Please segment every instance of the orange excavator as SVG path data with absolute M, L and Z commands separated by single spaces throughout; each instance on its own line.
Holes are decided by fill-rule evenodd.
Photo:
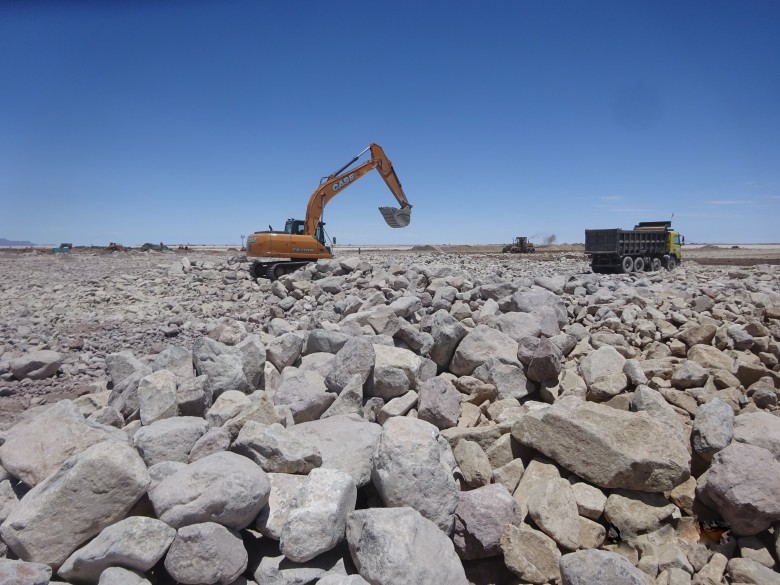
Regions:
M 268 231 L 257 231 L 247 237 L 246 255 L 250 258 L 268 258 L 273 260 L 263 261 L 255 260 L 249 270 L 253 279 L 264 278 L 274 280 L 318 259 L 333 258 L 331 247 L 326 245 L 323 215 L 326 204 L 349 186 L 372 170 L 377 169 L 401 207 L 379 207 L 380 211 L 387 224 L 395 229 L 409 226 L 412 207 L 409 203 L 391 163 L 380 146 L 371 144 L 338 170 L 321 180 L 319 187 L 314 191 L 309 200 L 304 220 L 288 219 L 284 231 L 274 231 L 269 224 Z M 370 159 L 351 169 L 363 154 L 370 151 Z

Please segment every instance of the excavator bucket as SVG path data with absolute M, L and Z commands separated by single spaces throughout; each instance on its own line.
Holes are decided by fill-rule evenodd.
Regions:
M 393 228 L 402 228 L 409 225 L 411 216 L 411 207 L 400 208 L 390 207 L 380 207 L 379 210 L 388 225 Z

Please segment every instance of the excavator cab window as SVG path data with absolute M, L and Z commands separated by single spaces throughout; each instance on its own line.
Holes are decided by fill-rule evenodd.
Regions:
M 301 220 L 288 219 L 285 225 L 285 232 L 292 235 L 299 235 L 304 233 L 305 226 L 305 222 Z

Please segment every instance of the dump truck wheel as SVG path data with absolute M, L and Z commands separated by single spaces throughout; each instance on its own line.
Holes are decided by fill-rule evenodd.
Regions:
M 667 261 L 667 268 L 670 272 L 676 268 L 677 264 L 676 258 L 672 256 L 670 256 Z
M 645 267 L 645 262 L 643 257 L 638 257 L 634 259 L 634 271 L 639 272 L 640 272 L 644 271 Z
M 661 260 L 658 258 L 653 258 L 651 262 L 651 271 L 656 272 L 660 270 L 661 270 L 662 266 Z
M 633 271 L 634 265 L 634 260 L 630 256 L 626 256 L 622 259 L 621 268 L 623 273 L 629 273 Z

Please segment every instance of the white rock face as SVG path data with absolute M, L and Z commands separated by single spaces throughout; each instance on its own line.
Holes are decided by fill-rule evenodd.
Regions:
M 357 490 L 352 477 L 344 472 L 331 469 L 314 469 L 309 473 L 307 479 L 296 493 L 296 507 L 288 514 L 280 536 L 280 551 L 293 562 L 305 562 L 335 547 L 344 538 L 347 515 L 355 509 Z
M 445 583 L 456 585 L 467 585 L 468 581 L 451 541 L 431 522 L 412 509 L 402 508 L 358 510 L 348 515 L 346 533 L 351 556 L 361 576 L 370 583 L 384 583 L 402 585 Z
M 107 527 L 122 519 L 130 509 L 146 491 L 151 480 L 142 459 L 132 447 L 115 441 L 103 441 L 68 459 L 61 468 L 27 493 L 0 527 L 0 536 L 21 560 L 45 563 L 56 569 L 82 544 Z
M 611 488 L 621 487 L 643 491 L 660 491 L 671 490 L 689 477 L 690 455 L 679 437 L 664 424 L 644 413 L 628 413 L 595 403 L 585 402 L 575 397 L 566 397 L 556 402 L 553 406 L 535 411 L 523 417 L 513 425 L 512 435 L 521 443 L 534 447 L 569 470 L 600 487 Z
M 182 527 L 178 530 L 165 560 L 165 567 L 169 574 L 179 583 L 190 585 L 213 584 L 230 585 L 247 569 L 248 555 L 238 534 L 217 523 L 207 522 Z
M 148 495 L 159 519 L 176 528 L 202 522 L 215 522 L 235 530 L 240 530 L 252 523 L 268 500 L 270 493 L 270 483 L 264 471 L 248 458 L 231 452 L 218 452 L 198 460 L 162 480 Z
M 427 422 L 406 417 L 395 417 L 388 420 L 383 427 L 381 436 L 374 452 L 372 480 L 386 506 L 391 507 L 411 507 L 433 522 L 447 535 L 451 532 L 458 499 L 458 492 L 450 469 L 443 460 L 436 427 Z
M 63 564 L 58 571 L 58 575 L 70 581 L 83 582 L 97 582 L 105 569 L 116 566 L 142 572 L 148 571 L 162 558 L 176 535 L 176 530 L 163 522 L 153 518 L 133 516 L 120 521 L 106 528 L 85 546 L 73 553 Z
M 14 476 L 34 487 L 58 469 L 69 458 L 102 441 L 114 441 L 127 442 L 128 438 L 125 433 L 95 423 L 87 422 L 75 404 L 67 399 L 49 408 L 39 415 L 15 426 L 5 434 L 5 442 L 0 448 L 0 459 L 4 468 Z

